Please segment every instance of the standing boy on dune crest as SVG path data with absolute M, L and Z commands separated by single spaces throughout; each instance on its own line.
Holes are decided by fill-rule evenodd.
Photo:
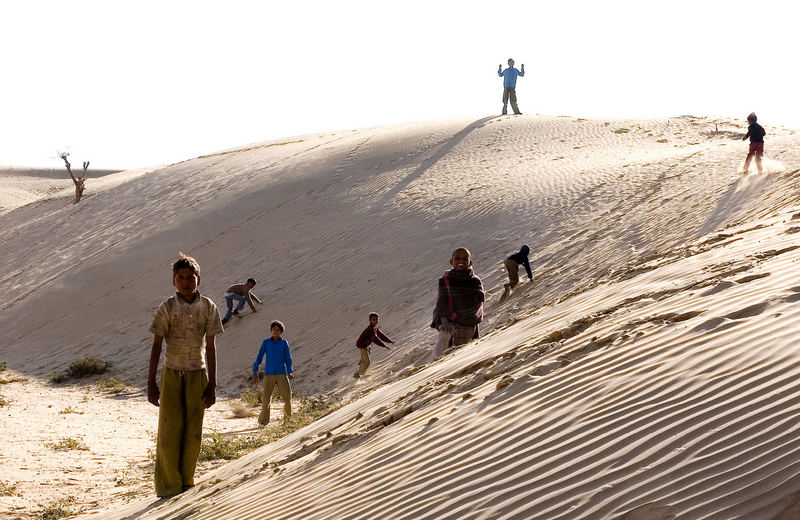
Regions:
M 465 248 L 458 248 L 452 253 L 450 261 L 451 267 L 438 282 L 438 294 L 431 327 L 440 331 L 433 352 L 434 359 L 440 357 L 447 347 L 465 344 L 479 336 L 478 325 L 482 320 L 483 316 L 483 303 L 485 299 L 484 289 L 481 280 L 473 272 L 470 251 Z
M 521 70 L 514 68 L 514 59 L 508 59 L 508 67 L 504 71 L 501 65 L 498 66 L 498 76 L 503 77 L 503 85 L 504 87 L 502 100 L 503 104 L 502 115 L 507 115 L 507 105 L 510 98 L 513 111 L 515 115 L 521 115 L 517 105 L 517 101 L 515 89 L 517 77 L 523 77 L 525 73 L 524 68 L 524 64 L 521 65 Z
M 182 253 L 173 265 L 173 285 L 178 291 L 159 306 L 149 330 L 154 336 L 150 357 L 147 393 L 149 402 L 159 407 L 159 416 L 155 468 L 155 489 L 160 498 L 179 494 L 194 485 L 193 479 L 201 444 L 204 410 L 215 404 L 216 370 L 215 336 L 223 331 L 217 307 L 211 299 L 201 295 L 197 289 L 200 282 L 200 267 L 195 259 Z M 156 374 L 164 339 L 166 342 L 165 361 L 161 376 L 161 390 L 156 381 Z

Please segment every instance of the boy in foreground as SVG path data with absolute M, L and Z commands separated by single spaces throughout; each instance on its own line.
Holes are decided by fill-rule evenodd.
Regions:
M 433 320 L 430 326 L 439 330 L 439 335 L 434 348 L 433 354 L 434 358 L 439 358 L 447 347 L 465 344 L 474 339 L 478 338 L 478 324 L 482 321 L 485 296 L 484 290 L 481 280 L 473 273 L 471 255 L 467 248 L 459 248 L 452 252 L 450 262 L 452 269 L 446 271 L 443 277 L 439 279 L 437 301 L 433 313 Z
M 378 313 L 373 312 L 369 314 L 369 325 L 366 327 L 357 340 L 356 345 L 360 352 L 360 358 L 359 369 L 353 376 L 357 379 L 365 375 L 367 369 L 371 363 L 370 357 L 371 349 L 371 342 L 387 349 L 391 348 L 381 342 L 395 343 L 379 329 L 378 324 L 379 317 Z
M 154 480 L 157 496 L 162 497 L 177 495 L 194 485 L 194 474 L 201 446 L 202 429 L 204 410 L 212 406 L 216 399 L 216 359 L 215 336 L 223 332 L 217 307 L 211 299 L 201 295 L 197 289 L 200 282 L 200 266 L 194 258 L 181 253 L 173 265 L 173 285 L 178 291 L 159 306 L 149 330 L 154 336 L 150 357 L 147 392 L 148 401 L 159 408 L 159 417 Z M 165 360 L 161 376 L 161 388 L 157 385 L 156 374 L 164 339 L 166 343 Z

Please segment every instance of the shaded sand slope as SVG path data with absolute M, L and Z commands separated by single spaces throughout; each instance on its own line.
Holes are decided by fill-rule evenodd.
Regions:
M 329 390 L 349 381 L 356 359 L 353 343 L 371 309 L 383 313 L 382 325 L 399 343 L 374 369 L 375 376 L 427 361 L 433 333 L 427 327 L 438 278 L 454 246 L 465 245 L 474 251 L 476 268 L 491 293 L 485 331 L 505 322 L 510 314 L 551 304 L 574 292 L 648 268 L 648 260 L 729 223 L 770 215 L 794 203 L 794 173 L 787 165 L 798 164 L 793 132 L 772 128 L 768 149 L 770 174 L 744 177 L 736 174 L 746 146 L 737 140 L 743 130 L 729 122 L 687 117 L 660 121 L 606 121 L 525 116 L 404 125 L 292 138 L 213 154 L 152 171 L 129 182 L 95 193 L 76 206 L 63 199 L 43 200 L 0 216 L 0 290 L 7 296 L 0 306 L 0 324 L 7 333 L 0 354 L 10 367 L 42 378 L 62 369 L 75 357 L 92 354 L 114 363 L 116 374 L 137 385 L 144 380 L 150 340 L 146 331 L 154 308 L 170 291 L 169 263 L 179 249 L 197 256 L 204 270 L 201 289 L 223 306 L 222 293 L 229 284 L 253 275 L 261 281 L 256 291 L 267 302 L 258 315 L 233 321 L 220 341 L 220 391 L 234 393 L 248 369 L 270 318 L 283 319 L 296 361 L 297 389 L 305 393 Z M 524 242 L 530 244 L 537 281 L 518 291 L 520 297 L 498 307 L 494 301 L 504 276 L 500 261 Z
M 800 494 L 800 350 L 800 288 L 795 275 L 800 253 L 797 236 L 800 213 L 793 209 L 773 218 L 726 230 L 726 234 L 687 244 L 683 259 L 664 256 L 652 259 L 655 268 L 615 283 L 603 284 L 523 317 L 475 342 L 374 391 L 299 432 L 204 476 L 197 487 L 167 502 L 141 502 L 116 513 L 103 512 L 84 518 L 211 519 L 579 519 L 653 520 L 796 518 Z

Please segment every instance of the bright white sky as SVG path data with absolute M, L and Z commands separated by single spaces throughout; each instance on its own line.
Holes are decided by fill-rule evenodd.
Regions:
M 780 124 L 799 128 L 797 15 L 792 2 L 667 0 L 436 1 L 401 0 L 155 1 L 24 0 L 1 3 L 3 66 L 0 165 L 61 166 L 56 150 L 69 150 L 73 164 L 91 159 L 93 168 L 134 168 L 174 162 L 244 144 L 305 133 L 456 117 L 478 118 L 500 113 L 502 84 L 495 70 L 510 57 L 526 65 L 526 76 L 517 81 L 518 102 L 523 113 L 599 117 L 664 117 L 688 114 L 734 116 L 743 120 L 753 110 L 765 126 Z

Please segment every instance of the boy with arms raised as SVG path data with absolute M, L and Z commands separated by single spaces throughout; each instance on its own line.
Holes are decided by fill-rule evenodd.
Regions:
M 178 494 L 195 485 L 193 479 L 201 444 L 204 409 L 212 406 L 216 399 L 216 359 L 215 336 L 223 331 L 217 307 L 211 299 L 201 295 L 197 289 L 200 282 L 200 266 L 194 258 L 181 253 L 173 265 L 173 284 L 178 291 L 159 306 L 149 330 L 154 336 L 150 357 L 147 394 L 149 402 L 160 408 L 155 467 L 155 484 L 157 496 L 164 497 Z M 165 360 L 161 376 L 161 390 L 156 381 L 156 374 L 164 339 L 166 343 Z
M 481 280 L 473 273 L 471 255 L 467 248 L 459 248 L 452 252 L 450 262 L 452 269 L 446 271 L 443 277 L 439 279 L 437 300 L 433 315 L 431 326 L 439 331 L 439 335 L 433 351 L 434 358 L 438 358 L 448 346 L 462 345 L 478 337 L 478 324 L 482 321 L 485 296 L 484 290 Z

